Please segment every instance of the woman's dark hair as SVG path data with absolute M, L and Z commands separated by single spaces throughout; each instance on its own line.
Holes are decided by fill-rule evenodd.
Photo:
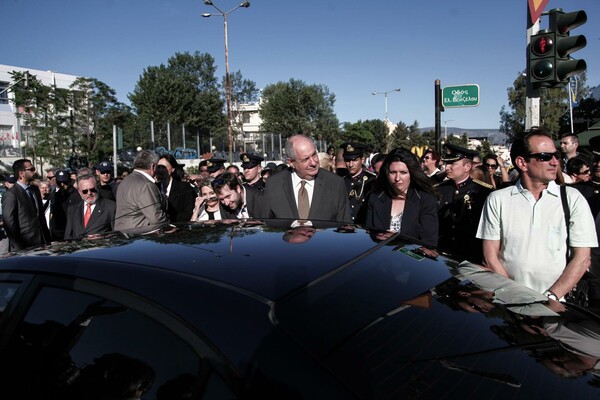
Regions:
M 164 154 L 160 156 L 159 160 L 163 159 L 167 160 L 173 169 L 172 178 L 176 180 L 181 181 L 185 175 L 185 173 L 183 169 L 183 166 L 179 164 L 174 156 L 170 154 Z
M 410 184 L 409 188 L 414 188 L 434 194 L 436 196 L 440 196 L 434 187 L 431 178 L 427 177 L 421 168 L 419 158 L 414 154 L 405 148 L 396 148 L 387 155 L 381 167 L 380 172 L 374 183 L 373 192 L 385 192 L 388 196 L 393 197 L 397 195 L 394 191 L 388 180 L 388 174 L 390 166 L 393 162 L 403 162 L 408 168 L 410 176 Z
M 497 155 L 490 153 L 489 153 L 485 155 L 483 159 L 483 164 L 485 164 L 487 160 L 494 160 L 498 165 L 498 160 Z

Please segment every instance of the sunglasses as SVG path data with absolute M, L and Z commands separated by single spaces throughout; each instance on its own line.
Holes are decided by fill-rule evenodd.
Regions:
M 487 163 L 484 165 L 488 168 L 492 168 L 495 169 L 499 166 L 496 164 L 491 164 Z
M 577 175 L 587 175 L 591 173 L 592 172 L 588 169 L 581 172 L 575 174 Z
M 89 189 L 85 189 L 81 190 L 82 194 L 86 195 L 89 193 L 87 192 L 92 193 L 97 193 L 97 189 L 93 188 Z
M 23 168 L 24 172 L 25 171 L 35 172 L 36 170 L 36 168 L 35 167 L 32 167 L 28 168 Z
M 47 176 L 47 179 L 50 180 L 56 178 L 56 176 Z
M 424 159 L 422 160 L 428 160 L 432 158 L 430 156 L 426 156 L 422 158 Z
M 554 157 L 558 160 L 560 160 L 561 154 L 560 150 L 552 153 L 543 152 L 537 153 L 530 153 L 525 156 L 525 158 L 533 158 L 540 162 L 547 162 L 551 160 L 553 156 Z

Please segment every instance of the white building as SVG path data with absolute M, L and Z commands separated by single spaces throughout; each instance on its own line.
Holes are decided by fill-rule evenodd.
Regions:
M 0 146 L 6 149 L 2 150 L 6 153 L 8 147 L 14 148 L 18 155 L 19 142 L 27 140 L 28 132 L 28 127 L 21 126 L 21 122 L 16 116 L 16 110 L 12 101 L 14 95 L 10 88 L 15 82 L 13 82 L 10 73 L 14 71 L 21 72 L 29 71 L 30 76 L 35 76 L 43 84 L 49 86 L 56 86 L 56 88 L 67 89 L 79 77 L 72 75 L 64 74 L 51 71 L 45 71 L 13 66 L 4 65 L 0 64 Z

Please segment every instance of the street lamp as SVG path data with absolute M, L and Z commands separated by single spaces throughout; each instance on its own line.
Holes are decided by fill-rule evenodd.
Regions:
M 396 92 L 400 92 L 401 88 L 399 88 L 384 92 L 374 91 L 373 90 L 372 95 L 377 95 L 382 94 L 384 95 L 385 109 L 385 121 L 386 131 L 388 128 L 388 109 L 387 96 L 389 93 Z M 390 131 L 390 133 L 386 135 L 386 154 L 389 153 L 389 137 L 391 133 Z
M 20 144 L 22 156 L 22 158 L 26 158 L 27 157 L 26 152 L 27 142 L 25 141 L 21 141 Z
M 228 39 L 227 16 L 234 11 L 241 7 L 246 8 L 250 7 L 250 2 L 244 1 L 233 8 L 226 12 L 221 9 L 210 0 L 204 0 L 204 4 L 214 7 L 219 12 L 214 14 L 210 13 L 202 13 L 201 16 L 207 18 L 213 16 L 222 16 L 224 21 L 224 31 L 225 53 L 225 80 L 226 92 L 227 114 L 228 139 L 229 151 L 229 161 L 233 163 L 233 141 L 232 126 L 231 122 L 232 118 L 231 109 L 231 93 L 228 58 Z
M 446 120 L 442 121 L 444 122 L 444 141 L 447 142 L 447 122 L 455 121 L 451 119 L 449 119 L 451 120 Z

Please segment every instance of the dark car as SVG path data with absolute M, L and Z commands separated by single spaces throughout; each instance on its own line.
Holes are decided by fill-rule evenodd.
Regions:
M 173 233 L 129 238 L 119 234 L 93 240 L 66 242 L 0 259 L 0 389 L 3 398 L 42 399 L 257 399 L 540 398 L 598 398 L 600 382 L 596 374 L 600 351 L 600 323 L 594 312 L 552 301 L 507 279 L 466 262 L 460 264 L 446 256 L 435 257 L 400 235 L 379 235 L 352 226 L 279 228 L 269 221 L 190 224 Z

